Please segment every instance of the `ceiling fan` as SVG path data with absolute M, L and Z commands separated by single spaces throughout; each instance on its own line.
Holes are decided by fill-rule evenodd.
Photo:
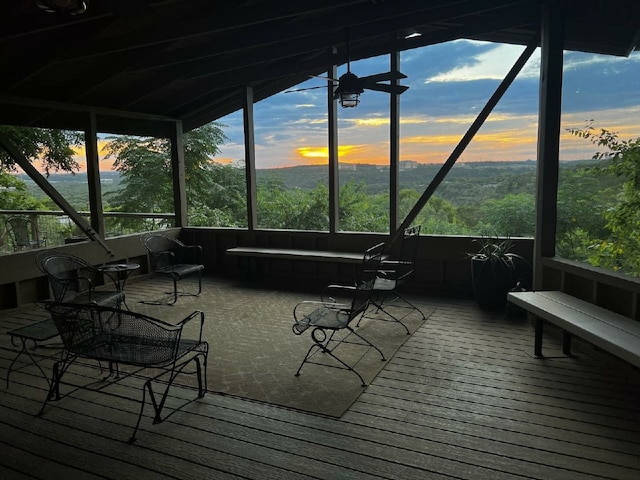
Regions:
M 379 91 L 394 94 L 401 94 L 409 88 L 407 86 L 382 83 L 381 82 L 403 79 L 407 76 L 398 71 L 392 71 L 360 77 L 351 72 L 350 65 L 350 50 L 349 41 L 347 41 L 347 72 L 337 79 L 333 79 L 329 77 L 313 76 L 311 77 L 327 80 L 337 86 L 333 93 L 333 98 L 339 100 L 342 107 L 345 108 L 355 107 L 360 103 L 359 96 L 366 90 Z M 308 90 L 322 87 L 310 87 L 293 90 L 289 90 L 285 93 Z

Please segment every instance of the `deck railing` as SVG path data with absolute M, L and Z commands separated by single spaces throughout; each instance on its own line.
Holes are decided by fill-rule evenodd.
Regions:
M 28 218 L 32 222 L 29 234 L 30 238 L 41 240 L 41 245 L 49 247 L 88 240 L 78 226 L 63 211 L 31 210 L 0 210 L 0 253 L 10 253 L 28 248 L 17 246 L 6 220 L 13 216 L 20 216 Z M 174 226 L 175 215 L 171 213 L 138 213 L 104 212 L 105 222 L 106 238 L 128 234 L 155 230 Z M 90 212 L 79 212 L 89 222 Z

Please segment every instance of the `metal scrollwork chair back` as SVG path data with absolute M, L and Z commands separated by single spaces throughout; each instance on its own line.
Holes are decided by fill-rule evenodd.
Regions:
M 399 257 L 395 259 L 386 259 L 382 261 L 374 283 L 371 304 L 378 312 L 382 312 L 388 320 L 396 322 L 404 327 L 408 336 L 410 332 L 402 320 L 413 311 L 418 312 L 424 321 L 426 317 L 420 309 L 400 294 L 399 287 L 409 281 L 414 273 L 414 264 L 418 246 L 421 224 L 404 229 Z M 401 309 L 396 312 L 396 308 Z
M 102 272 L 97 268 L 81 258 L 67 253 L 56 251 L 46 251 L 36 256 L 36 263 L 40 270 L 47 275 L 55 302 L 71 302 L 79 304 L 88 303 L 118 308 L 124 300 L 124 293 L 116 288 L 115 290 L 97 289 L 102 278 Z
M 168 302 L 154 301 L 145 301 L 145 303 L 157 304 L 161 303 L 174 304 L 180 295 L 197 296 L 202 292 L 202 273 L 204 269 L 202 262 L 202 248 L 198 245 L 186 245 L 177 239 L 161 233 L 152 232 L 142 236 L 141 241 L 148 252 L 152 271 L 158 273 L 169 276 L 173 282 L 173 291 L 167 293 L 172 293 L 172 300 Z M 196 293 L 192 293 L 178 290 L 177 282 L 182 279 L 197 274 L 198 278 L 198 289 Z
M 13 246 L 15 251 L 26 250 L 44 247 L 46 246 L 46 236 L 40 238 L 37 225 L 28 218 L 21 216 L 11 216 L 6 221 L 6 226 L 7 230 L 11 235 Z

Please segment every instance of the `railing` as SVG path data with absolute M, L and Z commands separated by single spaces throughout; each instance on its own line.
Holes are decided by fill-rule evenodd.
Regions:
M 25 233 L 31 239 L 40 240 L 40 245 L 49 247 L 88 240 L 87 238 L 68 216 L 64 212 L 58 211 L 36 210 L 0 210 L 0 253 L 8 253 L 29 248 L 16 245 L 15 238 L 7 224 L 7 220 L 13 216 L 20 216 L 28 218 L 31 224 L 30 231 Z M 175 226 L 175 215 L 171 213 L 138 213 L 104 212 L 106 238 L 117 236 L 161 229 Z M 77 212 L 89 221 L 90 212 Z

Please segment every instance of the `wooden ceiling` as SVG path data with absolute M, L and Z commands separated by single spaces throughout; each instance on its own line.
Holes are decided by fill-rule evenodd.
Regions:
M 88 0 L 87 12 L 79 15 L 46 12 L 37 7 L 35 0 L 3 0 L 0 4 L 0 123 L 83 130 L 90 110 L 96 113 L 100 132 L 163 135 L 169 122 L 179 118 L 187 131 L 240 109 L 244 85 L 253 87 L 255 102 L 302 82 L 310 75 L 324 74 L 330 65 L 347 63 L 347 36 L 350 40 L 352 60 L 464 38 L 526 45 L 539 31 L 542 0 L 136 0 Z M 640 3 L 636 0 L 566 0 L 566 49 L 626 56 L 636 47 L 640 30 Z M 414 32 L 422 35 L 407 39 Z

